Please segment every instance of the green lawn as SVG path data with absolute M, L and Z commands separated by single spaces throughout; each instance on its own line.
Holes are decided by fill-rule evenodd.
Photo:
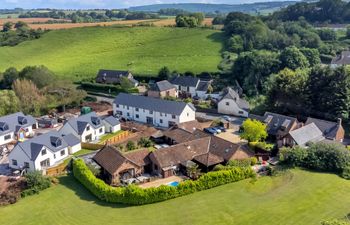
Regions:
M 0 208 L 0 224 L 13 225 L 80 225 L 121 224 L 125 225 L 132 224 L 183 224 L 203 224 L 268 225 L 308 225 L 319 224 L 319 220 L 331 218 L 341 218 L 350 212 L 349 206 L 350 202 L 350 181 L 342 179 L 335 175 L 316 173 L 298 170 L 293 170 L 290 176 L 275 178 L 265 177 L 253 183 L 248 180 L 223 186 L 160 203 L 149 205 L 128 207 L 121 205 L 106 204 L 97 200 L 71 177 L 62 177 L 59 185 L 46 190 L 38 195 L 26 198 L 14 205 Z
M 8 67 L 13 66 L 19 68 L 29 65 L 44 65 L 55 72 L 60 76 L 75 80 L 79 80 L 85 77 L 95 77 L 98 70 L 102 68 L 109 69 L 132 70 L 135 74 L 146 75 L 156 75 L 161 67 L 167 66 L 172 70 L 176 70 L 180 72 L 191 71 L 198 73 L 205 71 L 217 71 L 217 66 L 221 59 L 223 36 L 222 32 L 208 29 L 196 29 L 153 27 L 140 27 L 128 28 L 106 27 L 90 27 L 51 31 L 39 39 L 24 42 L 14 47 L 0 47 L 0 71 L 4 71 Z
M 124 132 L 125 131 L 121 130 L 119 131 L 118 131 L 114 133 L 108 133 L 104 135 L 100 138 L 100 142 L 102 142 L 119 134 Z

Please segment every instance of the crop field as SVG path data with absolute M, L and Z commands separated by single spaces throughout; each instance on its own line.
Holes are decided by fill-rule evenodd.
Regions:
M 279 177 L 266 177 L 260 178 L 256 181 L 246 180 L 226 185 L 163 202 L 141 206 L 129 206 L 105 203 L 98 200 L 93 196 L 71 176 L 61 177 L 59 185 L 50 188 L 37 195 L 25 198 L 13 205 L 0 208 L 0 224 L 13 225 L 87 225 L 143 224 L 154 225 L 185 225 L 189 224 L 194 225 L 212 224 L 219 225 L 282 225 L 319 225 L 321 220 L 334 218 L 340 219 L 345 217 L 349 212 L 350 195 L 348 194 L 350 187 L 350 181 L 339 178 L 336 174 L 318 173 L 300 170 L 292 170 L 291 172 Z
M 14 47 L 0 47 L 0 72 L 12 66 L 20 69 L 28 65 L 45 65 L 59 76 L 65 78 L 72 80 L 79 80 L 94 77 L 99 69 L 130 70 L 136 74 L 153 76 L 157 74 L 160 68 L 167 65 L 171 70 L 176 70 L 180 72 L 191 71 L 197 73 L 206 71 L 211 72 L 217 71 L 217 66 L 221 59 L 221 52 L 223 48 L 223 32 L 214 30 L 198 28 L 198 29 L 175 28 L 161 27 L 135 27 L 131 28 L 109 27 L 91 27 L 87 28 L 79 28 L 51 31 L 43 35 L 40 39 L 24 42 Z
M 63 21 L 67 21 L 69 20 L 61 19 L 43 18 L 9 18 L 11 19 L 5 18 L 0 18 L 0 25 L 1 27 L 4 23 L 9 22 L 15 23 L 19 21 L 22 21 L 29 24 L 30 26 L 34 25 L 31 23 L 44 23 L 50 20 Z

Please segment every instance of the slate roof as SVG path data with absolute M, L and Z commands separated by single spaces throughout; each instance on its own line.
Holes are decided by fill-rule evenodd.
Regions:
M 148 164 L 150 162 L 148 157 L 150 152 L 146 149 L 141 150 L 123 154 L 115 147 L 110 145 L 107 145 L 104 147 L 98 152 L 96 154 L 93 158 L 94 161 L 111 174 L 114 174 L 124 163 L 129 162 L 135 165 L 135 167 L 141 167 Z
M 176 127 L 187 131 L 191 133 L 192 133 L 196 130 L 203 130 L 203 128 L 201 124 L 196 120 L 192 120 L 194 121 L 190 121 L 177 124 Z
M 166 113 L 172 115 L 180 115 L 188 104 L 194 111 L 195 107 L 190 103 L 181 102 L 165 100 L 161 99 L 142 96 L 128 94 L 124 93 L 121 93 L 115 98 L 114 102 L 115 104 L 119 104 L 142 109 L 145 109 L 158 112 Z
M 115 126 L 120 124 L 120 122 L 118 118 L 112 116 L 108 116 L 110 117 L 105 117 L 107 118 L 103 119 L 104 121 L 112 126 Z
M 54 152 L 57 152 L 71 145 L 68 144 L 65 138 L 64 138 L 56 131 L 51 131 L 49 132 L 41 135 L 17 144 L 16 146 L 20 147 L 31 160 L 34 161 L 37 157 L 44 146 Z M 56 146 L 54 146 L 52 142 L 60 143 L 60 145 Z
M 307 143 L 311 142 L 314 143 L 321 141 L 325 139 L 322 132 L 314 123 L 311 123 L 298 129 L 294 130 L 289 133 L 293 139 L 296 143 L 296 144 L 300 146 L 305 147 Z
M 169 81 L 173 84 L 183 86 L 193 87 L 197 87 L 198 84 L 200 80 L 199 78 L 190 76 L 177 76 L 172 79 Z
M 4 135 L 13 132 L 17 132 L 23 127 L 27 127 L 36 124 L 36 121 L 32 116 L 28 115 L 27 116 L 25 115 L 21 112 L 17 112 L 17 113 L 12 114 L 1 117 L 0 118 L 0 135 Z M 20 122 L 20 121 L 24 122 L 22 125 Z
M 104 126 L 103 125 L 101 119 L 99 118 L 95 112 L 92 112 L 87 114 L 79 116 L 78 118 L 72 118 L 67 121 L 67 122 L 80 136 L 84 131 L 85 129 L 88 124 L 95 129 L 97 129 Z M 98 123 L 93 123 L 96 122 Z M 99 120 L 99 124 L 98 122 Z
M 74 146 L 79 144 L 80 142 L 80 141 L 77 137 L 72 134 L 67 134 L 69 135 L 64 135 L 63 138 L 66 143 L 70 146 Z
M 198 84 L 197 91 L 202 91 L 207 92 L 209 86 L 211 82 L 209 81 L 204 81 L 200 80 L 200 82 Z
M 167 80 L 163 80 L 163 81 L 156 82 L 155 84 L 152 84 L 150 89 L 154 91 L 158 91 L 160 92 L 170 90 L 176 88 L 175 86 L 168 81 Z
M 139 82 L 132 77 L 129 77 L 130 72 L 129 71 L 115 70 L 110 70 L 101 69 L 98 73 L 96 79 L 97 82 L 115 83 L 119 83 L 121 78 L 121 77 L 125 77 L 129 79 L 129 81 L 135 84 L 139 84 L 137 83 Z
M 345 51 L 341 52 L 341 54 L 336 56 L 332 59 L 331 64 L 344 65 L 349 65 L 350 63 L 350 51 Z
M 294 124 L 298 122 L 296 118 L 283 115 L 269 112 L 266 112 L 263 117 L 255 116 L 253 115 L 249 117 L 252 118 L 257 119 L 266 124 L 267 124 L 267 131 L 269 135 L 281 135 L 288 134 L 291 130 Z
M 231 99 L 235 101 L 240 108 L 245 110 L 248 111 L 249 111 L 250 107 L 248 102 L 241 98 L 240 97 L 238 93 L 230 87 L 227 87 L 223 92 L 223 94 L 220 100 L 220 101 L 226 99 Z
M 326 138 L 331 139 L 335 139 L 338 129 L 342 129 L 342 126 L 336 122 L 334 122 L 323 120 L 313 118 L 309 117 L 306 122 L 305 124 L 307 125 L 311 123 L 314 123 L 321 131 Z

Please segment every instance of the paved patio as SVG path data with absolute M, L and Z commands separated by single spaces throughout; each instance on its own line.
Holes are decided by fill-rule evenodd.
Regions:
M 226 132 L 222 132 L 222 133 L 216 135 L 216 136 L 228 141 L 232 142 L 233 143 L 239 143 L 246 142 L 246 141 L 240 138 L 239 133 L 237 128 L 233 128 L 235 129 L 227 129 Z
M 158 187 L 162 185 L 167 185 L 168 183 L 175 182 L 175 181 L 180 182 L 184 180 L 184 178 L 179 176 L 170 176 L 172 177 L 163 178 L 153 181 L 145 183 L 139 185 L 139 187 L 143 188 Z

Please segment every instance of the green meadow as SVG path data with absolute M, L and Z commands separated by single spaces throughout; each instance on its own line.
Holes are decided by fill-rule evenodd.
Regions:
M 237 225 L 319 225 L 321 220 L 333 218 L 342 219 L 350 212 L 349 206 L 350 198 L 349 192 L 350 188 L 350 181 L 340 178 L 335 174 L 318 173 L 301 170 L 292 170 L 283 176 L 258 178 L 258 181 L 246 180 L 226 185 L 159 203 L 140 206 L 129 206 L 105 203 L 98 200 L 93 196 L 71 176 L 60 177 L 60 184 L 43 191 L 39 195 L 31 196 L 21 200 L 16 204 L 0 208 L 0 224 L 13 225 L 94 225 L 141 224 L 154 225 L 158 224 L 165 225 L 200 225 L 207 224 L 224 225 L 228 224 Z
M 197 73 L 206 71 L 211 72 L 217 71 L 217 66 L 221 59 L 221 53 L 223 46 L 223 33 L 219 31 L 198 28 L 198 29 L 175 28 L 159 27 L 135 27 L 131 28 L 109 27 L 87 27 L 70 29 L 50 31 L 44 35 L 40 39 L 24 42 L 14 47 L 0 47 L 0 72 L 11 66 L 20 69 L 28 65 L 44 65 L 56 73 L 59 77 L 66 78 L 73 80 L 79 80 L 86 78 L 94 77 L 99 69 L 103 68 L 105 69 L 128 70 L 140 75 L 155 76 L 161 67 L 167 66 L 172 70 L 176 70 L 180 72 L 191 71 Z

